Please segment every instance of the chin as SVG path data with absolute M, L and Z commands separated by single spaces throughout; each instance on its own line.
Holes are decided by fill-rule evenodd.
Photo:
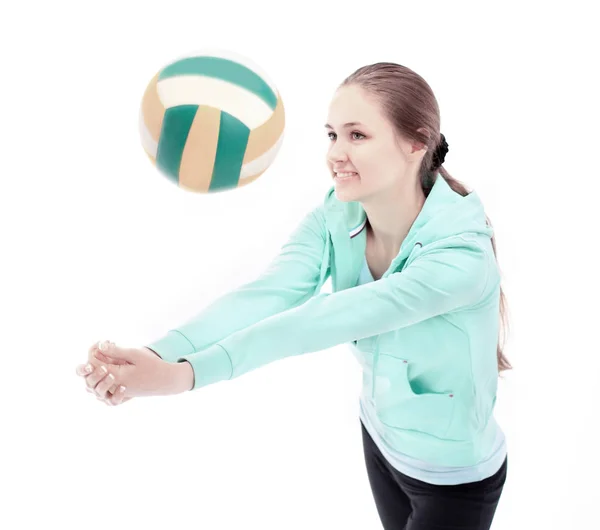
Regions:
M 338 180 L 334 178 L 333 181 L 334 191 L 337 199 L 342 202 L 351 202 L 358 201 L 363 194 L 361 193 L 362 189 L 360 175 L 347 180 Z
M 360 194 L 355 191 L 357 190 L 342 189 L 334 188 L 334 192 L 337 199 L 341 202 L 352 202 L 360 200 Z

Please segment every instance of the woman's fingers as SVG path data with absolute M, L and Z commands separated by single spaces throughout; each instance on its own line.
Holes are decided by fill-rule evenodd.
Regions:
M 123 385 L 119 385 L 116 391 L 107 399 L 107 403 L 114 406 L 121 404 L 132 398 L 129 397 L 125 397 L 125 388 Z
M 102 342 L 108 345 L 115 345 L 111 341 L 98 341 L 91 346 L 88 351 L 88 363 L 77 365 L 76 370 L 77 375 L 85 378 L 86 385 L 85 388 L 87 392 L 92 394 L 99 400 L 109 405 L 118 405 L 129 401 L 133 397 L 125 397 L 126 391 L 125 386 L 117 384 L 115 376 L 108 371 L 107 365 L 116 365 L 114 368 L 118 371 L 124 365 L 133 364 L 125 359 L 119 359 L 110 357 L 104 354 L 101 349 Z M 102 363 L 100 366 L 96 366 L 90 362 L 94 359 Z
M 115 343 L 111 341 L 99 341 L 92 346 L 89 351 L 90 358 L 94 358 L 105 364 L 125 365 L 132 364 L 125 359 L 115 358 L 105 354 L 100 348 L 103 342 L 107 347 L 111 346 L 114 347 Z
M 95 343 L 88 349 L 88 356 L 93 355 L 93 354 L 99 347 L 100 341 L 99 341 Z
M 106 341 L 97 341 L 89 348 L 88 353 L 88 359 L 96 358 L 97 359 L 103 362 L 106 362 L 105 358 L 101 352 L 100 349 L 100 344 Z
M 100 381 L 101 381 L 107 376 L 108 372 L 107 368 L 105 366 L 101 366 L 94 369 L 94 371 L 85 377 L 86 385 L 89 388 L 94 389 Z
M 115 382 L 115 378 L 113 374 L 109 373 L 108 375 L 98 382 L 98 383 L 95 387 L 95 391 L 97 395 L 103 399 L 108 399 L 109 395 L 107 395 L 109 389 Z
M 79 376 L 86 376 L 90 374 L 93 370 L 94 369 L 93 365 L 92 365 L 88 363 L 87 364 L 83 364 L 77 365 L 76 370 L 76 374 Z

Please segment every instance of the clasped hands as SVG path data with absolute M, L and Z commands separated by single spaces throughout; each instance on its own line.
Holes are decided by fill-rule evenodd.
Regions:
M 88 363 L 76 366 L 76 374 L 84 378 L 86 390 L 108 405 L 115 406 L 126 402 L 134 397 L 151 396 L 162 396 L 178 394 L 192 389 L 194 377 L 192 366 L 187 362 L 175 363 L 165 361 L 149 348 L 132 348 L 120 347 L 109 341 L 104 341 L 93 344 L 88 351 Z

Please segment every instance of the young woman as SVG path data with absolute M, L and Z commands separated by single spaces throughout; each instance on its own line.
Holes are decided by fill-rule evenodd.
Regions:
M 341 83 L 331 103 L 325 131 L 331 140 L 326 159 L 334 183 L 321 205 L 309 212 L 262 277 L 218 299 L 194 318 L 146 348 L 120 348 L 110 342 L 89 351 L 95 369 L 89 374 L 80 366 L 77 371 L 86 378 L 87 389 L 114 406 L 135 396 L 179 393 L 228 380 L 282 358 L 322 350 L 348 342 L 364 370 L 360 415 L 366 466 L 378 513 L 385 529 L 489 529 L 507 477 L 507 453 L 504 435 L 493 416 L 499 372 L 510 368 L 498 339 L 505 310 L 492 230 L 479 197 L 454 180 L 441 165 L 449 147 L 440 131 L 439 107 L 429 86 L 418 74 L 398 64 L 382 63 L 362 67 Z M 333 293 L 319 293 L 327 278 L 331 277 Z

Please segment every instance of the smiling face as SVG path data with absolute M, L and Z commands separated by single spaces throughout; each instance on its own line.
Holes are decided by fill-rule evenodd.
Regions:
M 409 175 L 415 174 L 414 164 L 419 162 L 410 156 L 412 146 L 398 137 L 393 126 L 383 114 L 379 104 L 372 96 L 363 89 L 355 85 L 339 87 L 330 104 L 326 129 L 330 142 L 327 154 L 327 164 L 334 182 L 336 197 L 343 202 L 360 201 L 373 196 L 378 196 L 395 189 L 401 188 Z

